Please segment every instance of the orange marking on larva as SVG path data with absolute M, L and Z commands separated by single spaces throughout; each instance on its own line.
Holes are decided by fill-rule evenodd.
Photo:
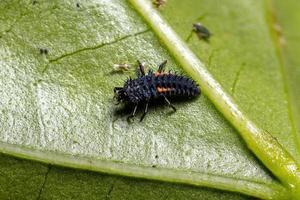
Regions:
M 157 87 L 157 91 L 160 93 L 167 92 L 173 89 L 169 88 Z
M 155 74 L 155 76 L 168 75 L 169 73 L 162 72 L 164 73 L 159 72 L 155 72 L 154 76 Z

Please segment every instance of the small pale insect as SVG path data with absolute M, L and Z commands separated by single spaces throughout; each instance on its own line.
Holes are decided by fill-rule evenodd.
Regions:
M 199 39 L 201 39 L 208 40 L 212 34 L 210 32 L 207 28 L 200 23 L 194 23 L 193 25 L 193 29 L 196 33 Z
M 128 71 L 130 67 L 130 64 L 129 64 L 123 63 L 125 64 L 113 64 L 113 67 L 114 71 Z

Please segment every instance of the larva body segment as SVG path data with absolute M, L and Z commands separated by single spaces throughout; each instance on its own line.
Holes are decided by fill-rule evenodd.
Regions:
M 191 79 L 187 77 L 179 75 L 168 73 L 151 73 L 151 72 L 146 75 L 133 80 L 129 80 L 125 82 L 124 89 L 127 94 L 129 102 L 134 104 L 147 101 L 158 98 L 163 96 L 168 97 L 193 97 L 199 95 L 200 91 L 198 87 L 195 82 Z

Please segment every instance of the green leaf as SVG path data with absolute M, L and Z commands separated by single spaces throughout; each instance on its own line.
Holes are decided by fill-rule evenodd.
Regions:
M 232 124 L 237 129 L 247 145 L 266 166 L 287 186 L 292 190 L 295 196 L 300 195 L 298 188 L 300 187 L 300 177 L 299 179 L 300 172 L 296 162 L 283 147 L 282 148 L 277 139 L 266 131 L 256 126 L 239 108 L 229 94 L 226 93 L 220 84 L 216 81 L 199 60 L 194 53 L 189 50 L 189 49 L 169 26 L 161 18 L 158 13 L 154 10 L 150 4 L 148 4 L 143 0 L 133 0 L 132 2 L 157 33 L 161 39 L 166 45 L 169 50 L 176 56 L 184 68 L 192 74 L 202 87 L 202 89 L 216 106 Z M 256 86 L 253 83 L 252 86 Z
M 299 35 L 295 33 L 299 32 L 299 27 L 294 24 L 299 24 L 300 18 L 295 11 L 300 8 L 300 4 L 297 2 L 291 0 L 284 3 L 280 1 L 275 0 L 273 4 L 271 4 L 271 11 L 273 15 L 273 25 L 275 26 L 274 35 L 275 39 L 277 39 L 278 53 L 283 67 L 282 72 L 285 76 L 285 82 L 286 86 L 285 91 L 287 96 L 290 103 L 289 107 L 290 111 L 290 117 L 294 125 L 294 130 L 298 138 L 299 137 L 300 131 L 300 91 L 298 87 L 300 83 L 300 67 L 299 69 L 300 60 L 298 57 L 300 51 L 299 40 Z
M 228 117 L 226 107 L 219 106 L 222 98 L 212 98 L 216 88 L 207 88 L 203 83 L 206 79 L 194 73 L 192 69 L 205 69 L 204 65 L 194 68 L 176 53 L 178 49 L 175 43 L 164 46 L 157 37 L 166 43 L 162 32 L 157 31 L 160 24 L 152 24 L 144 14 L 149 27 L 139 13 L 143 10 L 124 1 L 100 1 L 80 2 L 77 6 L 73 1 L 36 1 L 4 1 L 0 3 L 0 66 L 1 104 L 0 151 L 12 155 L 53 164 L 114 174 L 208 187 L 241 193 L 261 198 L 289 198 L 288 186 L 279 182 L 297 185 L 298 175 L 290 173 L 296 165 L 285 149 L 298 161 L 299 155 L 294 117 L 290 114 L 289 101 L 285 89 L 294 82 L 286 83 L 282 73 L 282 66 L 269 30 L 270 24 L 266 15 L 268 5 L 260 2 L 227 2 L 221 5 L 214 1 L 169 1 L 162 11 L 163 16 L 183 39 L 189 36 L 192 23 L 199 18 L 210 27 L 214 34 L 209 43 L 203 42 L 193 35 L 188 43 L 190 49 L 197 55 L 196 62 L 204 61 L 206 67 L 219 83 L 222 94 L 231 94 L 239 107 L 261 128 L 258 133 L 264 130 L 263 137 L 255 141 L 241 123 L 242 119 Z M 4 164 L 0 171 L 8 172 L 7 179 L 14 179 L 15 174 L 24 173 L 23 164 L 31 166 L 27 176 L 39 173 L 30 185 L 35 197 L 58 198 L 63 194 L 69 196 L 79 188 L 84 190 L 73 198 L 91 198 L 101 195 L 108 195 L 113 181 L 117 183 L 119 189 L 115 197 L 161 199 L 160 191 L 167 191 L 164 195 L 179 199 L 187 198 L 188 194 L 209 199 L 247 198 L 239 195 L 202 188 L 138 180 L 60 168 L 4 157 L 2 163 L 17 162 L 15 172 Z M 137 58 L 146 62 L 148 68 L 155 70 L 157 65 L 165 59 L 169 60 L 168 69 L 180 71 L 182 67 L 201 84 L 204 95 L 197 99 L 186 103 L 175 103 L 178 111 L 172 114 L 162 106 L 153 107 L 143 122 L 128 123 L 125 116 L 115 111 L 119 108 L 112 103 L 113 87 L 120 86 L 129 75 L 134 76 L 134 69 Z M 128 74 L 114 73 L 112 65 L 118 63 L 130 63 L 132 70 Z M 283 147 L 276 143 L 266 155 L 264 146 L 276 142 L 267 132 L 271 133 Z M 1 195 L 6 198 L 11 194 L 2 188 Z M 40 54 L 40 48 L 48 50 L 48 55 Z M 4 178 L 5 188 L 11 188 Z M 273 157 L 279 161 L 275 167 Z M 265 168 L 257 157 L 269 168 Z M 283 157 L 275 157 L 279 152 Z M 246 145 L 256 154 L 252 154 Z M 286 175 L 286 181 L 281 178 Z
M 46 165 L 35 162 L 21 160 L 1 155 L 0 160 L 1 177 L 0 178 L 1 183 L 0 194 L 1 199 L 77 199 L 150 199 L 177 199 L 181 200 L 188 199 L 206 199 L 215 200 L 225 199 L 241 200 L 250 198 L 240 194 L 214 190 L 214 189 L 194 187 L 186 185 L 179 185 L 168 183 L 135 179 L 108 175 L 91 172 L 63 168 L 50 165 Z M 27 185 L 24 187 L 24 182 Z

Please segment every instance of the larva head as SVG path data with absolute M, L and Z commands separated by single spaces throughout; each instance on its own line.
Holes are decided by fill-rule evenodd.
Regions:
M 122 87 L 115 87 L 114 90 L 114 99 L 116 99 L 118 103 L 127 101 L 128 100 L 128 96 L 124 88 Z

